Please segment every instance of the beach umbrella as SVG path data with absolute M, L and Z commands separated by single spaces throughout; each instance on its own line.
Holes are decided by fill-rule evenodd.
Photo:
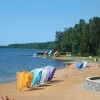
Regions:
M 41 82 L 47 82 L 49 74 L 49 69 L 41 68 L 42 72 Z
M 50 70 L 50 74 L 48 80 L 49 81 L 51 81 L 53 77 L 56 70 L 56 68 L 51 66 L 49 66 Z
M 45 69 L 45 75 L 43 75 L 44 77 L 45 78 L 40 80 L 44 80 L 44 82 L 47 82 L 50 74 L 50 69 L 46 67 L 42 67 L 43 72 Z
M 55 55 L 59 54 L 59 52 L 57 51 L 55 51 L 54 54 Z
M 48 50 L 47 50 L 43 53 L 47 54 Z
M 31 86 L 32 88 L 35 84 L 38 85 L 40 84 L 40 82 L 42 74 L 42 70 L 41 70 L 37 68 L 31 71 L 34 75 L 32 78 Z
M 83 68 L 87 68 L 86 67 L 88 63 L 88 61 L 82 61 L 84 62 L 83 67 Z
M 48 54 L 51 54 L 53 51 L 54 50 L 50 50 Z
M 43 67 L 48 70 L 49 70 L 48 77 L 46 81 L 51 81 L 53 77 L 56 70 L 56 68 L 51 66 L 45 66 L 47 67 Z
M 22 90 L 22 88 L 27 87 L 29 88 L 31 83 L 32 77 L 32 73 L 30 72 L 29 74 L 29 72 L 25 70 L 22 72 L 17 72 L 16 75 L 18 87 L 18 90 Z
M 84 64 L 84 62 L 76 62 L 76 66 L 78 69 L 82 69 L 82 68 Z

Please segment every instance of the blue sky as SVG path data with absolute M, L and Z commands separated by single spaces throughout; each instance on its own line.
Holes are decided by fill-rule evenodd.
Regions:
M 17 43 L 24 43 L 41 42 L 54 41 L 55 39 L 55 35 L 56 31 L 63 31 L 65 27 L 66 28 L 72 27 L 76 24 L 74 23 L 78 23 L 80 19 L 84 19 L 87 23 L 89 19 L 94 17 L 96 16 L 100 17 L 100 0 L 0 0 L 0 45 L 5 45 Z

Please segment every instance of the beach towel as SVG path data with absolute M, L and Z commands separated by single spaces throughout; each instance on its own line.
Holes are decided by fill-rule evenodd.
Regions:
M 28 73 L 25 69 L 23 72 L 17 72 L 16 75 L 18 87 L 18 90 L 22 90 L 24 87 L 28 87 L 29 88 L 31 83 L 32 77 L 32 73 Z
M 35 84 L 38 85 L 40 84 L 41 77 L 42 75 L 42 71 L 39 69 L 35 69 L 31 71 L 34 75 L 34 77 L 32 77 L 31 87 L 33 87 Z

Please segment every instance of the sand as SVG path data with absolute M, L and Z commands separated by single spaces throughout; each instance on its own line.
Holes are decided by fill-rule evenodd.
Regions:
M 3 84 L 0 84 L 0 97 L 2 97 L 2 95 L 5 99 L 6 95 L 11 99 L 9 100 L 100 100 L 100 93 L 84 88 L 85 78 L 89 76 L 100 76 L 100 67 L 98 67 L 99 64 L 91 64 L 91 67 L 89 68 L 84 69 L 83 71 L 79 71 L 76 69 L 74 64 L 72 64 L 62 69 L 56 71 L 54 77 L 51 82 L 39 85 L 34 87 L 30 90 L 29 90 L 26 88 L 25 88 L 21 91 L 20 92 L 17 88 L 17 82 L 11 82 Z

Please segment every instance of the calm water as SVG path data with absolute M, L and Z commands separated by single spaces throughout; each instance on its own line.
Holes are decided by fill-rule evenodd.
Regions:
M 16 78 L 16 72 L 19 71 L 27 70 L 29 71 L 37 67 L 41 67 L 46 66 L 48 65 L 53 66 L 57 68 L 59 68 L 63 66 L 62 63 L 64 61 L 60 60 L 56 60 L 48 58 L 36 57 L 35 57 L 31 55 L 36 54 L 37 50 L 38 51 L 40 50 L 25 49 L 9 49 L 3 48 L 5 49 L 0 49 L 0 83 L 2 83 L 15 80 Z

